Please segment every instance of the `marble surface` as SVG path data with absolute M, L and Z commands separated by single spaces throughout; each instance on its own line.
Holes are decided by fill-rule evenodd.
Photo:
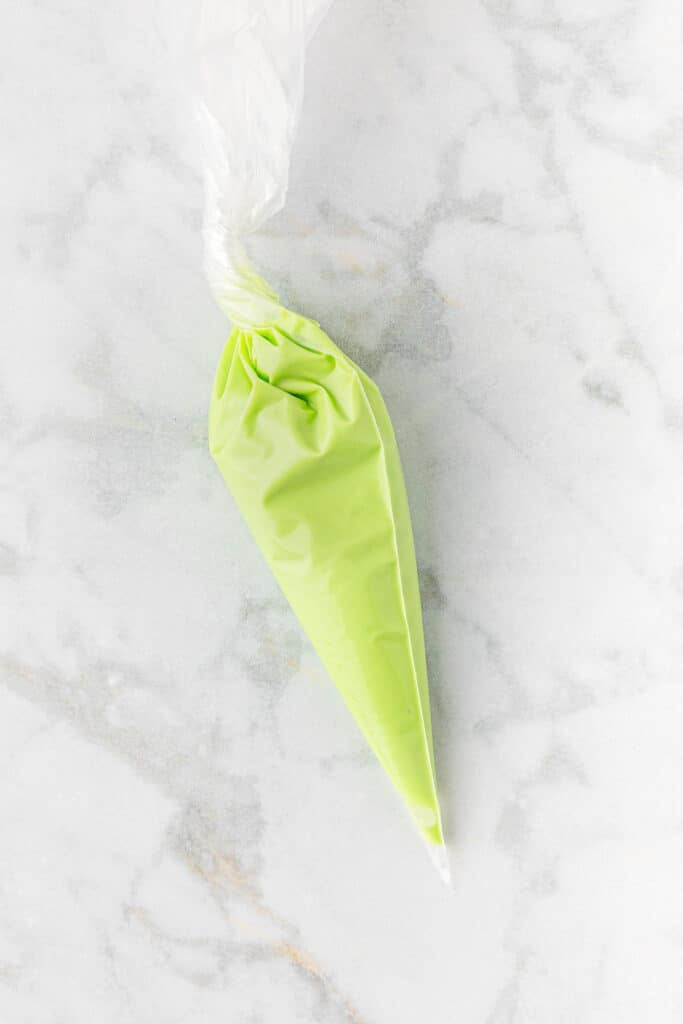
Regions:
M 439 775 L 455 882 L 446 890 L 260 558 L 206 450 L 206 402 L 227 326 L 202 277 L 201 196 L 189 110 L 152 2 L 1 1 L 3 184 L 0 200 L 3 329 L 0 350 L 0 1014 L 3 1024 L 416 1024 L 608 1024 L 683 1020 L 683 784 L 681 667 L 683 651 L 683 348 L 681 341 L 683 226 L 683 12 L 677 0 L 338 0 L 312 43 L 288 206 L 251 245 L 252 256 L 288 303 L 314 316 L 379 382 L 395 420 L 411 500 L 424 599 Z

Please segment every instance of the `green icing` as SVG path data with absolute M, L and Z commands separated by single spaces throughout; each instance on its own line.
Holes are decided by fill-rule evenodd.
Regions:
M 397 446 L 387 409 L 376 385 L 337 347 L 315 322 L 278 306 L 276 316 L 263 327 L 233 328 L 217 370 L 210 409 L 209 436 L 211 452 L 283 591 L 321 659 L 387 773 L 408 806 L 422 835 L 432 844 L 444 843 L 436 787 L 422 619 L 410 516 Z

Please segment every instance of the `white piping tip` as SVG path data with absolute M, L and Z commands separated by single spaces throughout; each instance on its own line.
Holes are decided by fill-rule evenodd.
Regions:
M 442 880 L 447 887 L 452 888 L 452 881 L 446 846 L 442 844 L 427 843 L 428 852 L 435 867 Z

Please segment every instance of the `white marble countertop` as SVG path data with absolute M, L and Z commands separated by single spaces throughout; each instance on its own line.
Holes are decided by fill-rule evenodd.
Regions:
M 442 886 L 394 795 L 276 588 L 206 450 L 207 397 L 227 326 L 202 277 L 201 193 L 181 90 L 158 31 L 156 3 L 5 3 L 0 4 L 3 149 L 0 249 L 3 288 L 0 369 L 0 1020 L 5 1024 L 453 1024 L 678 1024 L 683 1018 L 683 632 L 683 288 L 683 12 L 677 0 L 349 0 L 338 0 L 313 42 L 288 206 L 254 243 L 251 254 L 288 304 L 316 318 L 379 382 L 395 421 L 412 507 L 424 599 L 438 768 L 452 860 L 453 891 Z

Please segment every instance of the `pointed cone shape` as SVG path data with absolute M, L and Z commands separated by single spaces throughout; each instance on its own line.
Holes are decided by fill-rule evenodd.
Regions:
M 410 518 L 398 451 L 389 416 L 377 386 L 326 336 L 317 323 L 277 306 L 277 315 L 263 327 L 233 328 L 217 370 L 210 411 L 209 436 L 211 452 L 282 589 L 330 675 L 397 790 L 401 794 L 438 864 L 444 860 L 443 837 L 436 787 L 428 688 L 420 600 Z

